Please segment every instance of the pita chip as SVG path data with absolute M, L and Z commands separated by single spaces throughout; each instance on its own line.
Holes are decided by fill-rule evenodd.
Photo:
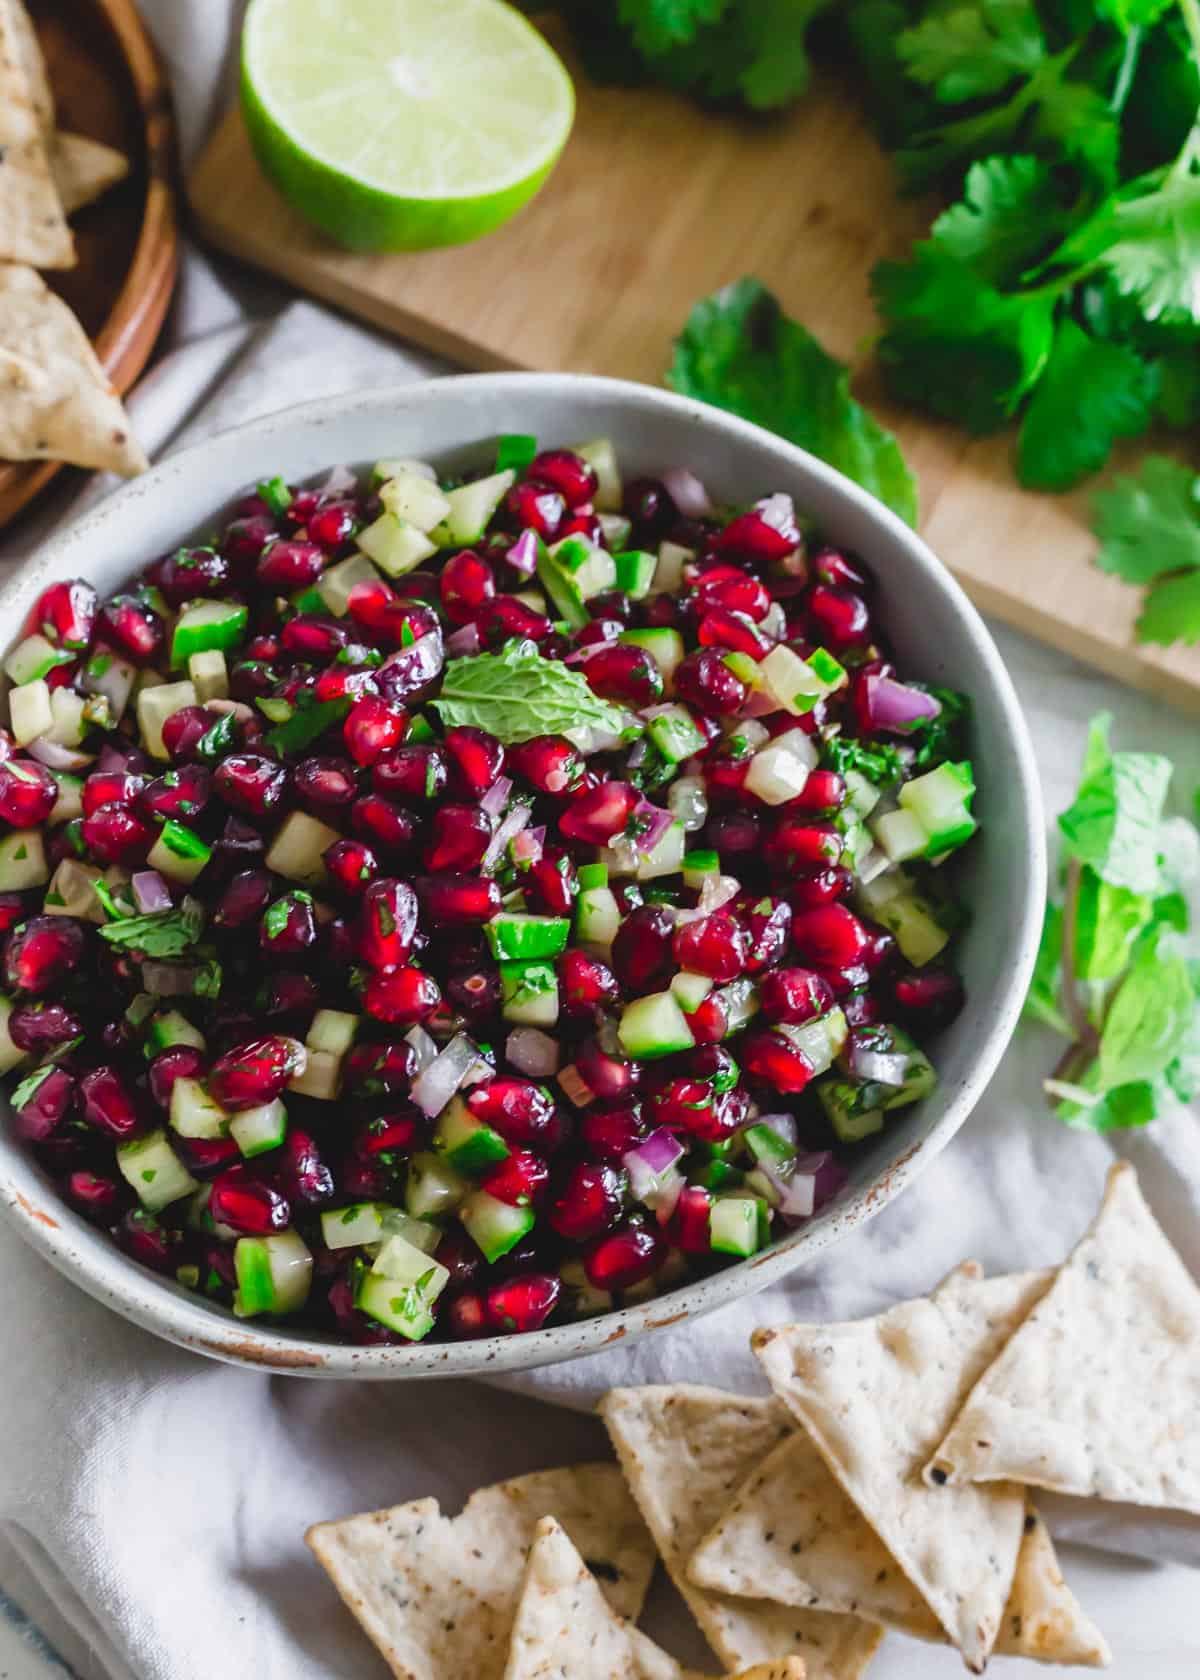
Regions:
M 617 1614 L 633 1620 L 639 1613 L 655 1563 L 654 1546 L 616 1466 L 587 1464 L 536 1473 L 476 1491 L 455 1519 L 442 1515 L 436 1500 L 428 1499 L 313 1527 L 305 1538 L 344 1601 L 399 1680 L 443 1680 L 447 1674 L 471 1675 L 472 1680 L 502 1680 L 527 1557 L 540 1519 L 554 1514 L 599 1581 L 602 1592 Z
M 52 173 L 64 213 L 69 216 L 99 198 L 128 175 L 130 166 L 127 157 L 116 149 L 86 136 L 58 131 L 49 140 L 49 157 Z
M 968 1263 L 954 1272 L 931 1298 L 906 1302 L 873 1319 L 834 1325 L 798 1325 L 757 1332 L 752 1344 L 776 1392 L 804 1428 L 839 1483 L 972 1669 L 980 1672 L 993 1650 L 1014 1577 L 1025 1517 L 1024 1490 L 1010 1483 L 952 1490 L 928 1487 L 921 1475 L 931 1451 L 976 1381 L 1049 1286 L 1049 1273 L 982 1280 L 978 1267 Z
M 29 70 L 31 25 L 17 0 L 0 0 L 0 260 L 47 268 L 65 268 L 75 265 L 74 243 L 51 174 L 42 119 L 48 95 Z M 41 62 L 34 38 L 33 50 Z
M 944 1642 L 947 1637 L 932 1611 L 839 1484 L 806 1433 L 800 1429 L 777 1446 L 744 1483 L 728 1511 L 694 1553 L 688 1571 L 693 1582 L 711 1590 L 857 1614 L 926 1641 Z M 1105 1666 L 1110 1659 L 1105 1642 L 1089 1621 L 1063 1579 L 1049 1534 L 1029 1505 L 1012 1587 L 1002 1618 L 994 1652 L 1053 1662 Z
M 803 1659 L 809 1680 L 856 1680 L 864 1673 L 882 1635 L 881 1630 L 857 1618 L 713 1593 L 696 1586 L 685 1573 L 689 1557 L 750 1471 L 791 1431 L 786 1409 L 771 1399 L 739 1397 L 719 1390 L 689 1385 L 663 1385 L 610 1390 L 599 1407 L 631 1488 L 670 1575 L 718 1657 L 729 1671 L 775 1664 L 792 1655 Z
M 0 264 L 0 460 L 52 459 L 133 476 L 147 466 L 122 404 L 108 383 L 87 336 L 67 305 L 28 267 Z
M 552 1516 L 538 1523 L 516 1612 L 504 1680 L 703 1680 L 702 1676 L 688 1676 L 677 1662 L 634 1627 L 617 1617 L 570 1539 Z M 794 1659 L 741 1676 L 739 1680 L 804 1680 L 804 1663 Z
M 1129 1164 L 1113 1167 L 1099 1215 L 1057 1275 L 1052 1287 L 982 1376 L 933 1455 L 926 1479 L 953 1487 L 1012 1478 L 1068 1494 L 1200 1512 L 1200 1289 L 1148 1209 Z

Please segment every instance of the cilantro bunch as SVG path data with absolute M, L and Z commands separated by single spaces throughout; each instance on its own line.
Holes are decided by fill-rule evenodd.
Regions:
M 1074 801 L 1058 820 L 1064 881 L 1062 904 L 1049 903 L 1033 981 L 1026 1005 L 1027 1013 L 1062 1034 L 1069 1044 L 1045 1087 L 1060 1119 L 1070 1125 L 1099 1131 L 1141 1125 L 1170 1113 L 1200 1095 L 1200 950 L 1189 902 L 1200 894 L 1200 832 L 1186 819 L 1164 817 L 1173 766 L 1162 755 L 1111 750 L 1108 715 L 1100 715 L 1091 725 L 1081 782 Z

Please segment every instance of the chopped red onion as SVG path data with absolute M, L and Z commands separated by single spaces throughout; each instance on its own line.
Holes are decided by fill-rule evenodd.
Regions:
M 709 516 L 714 510 L 707 488 L 697 475 L 687 468 L 672 468 L 662 474 L 662 482 L 679 511 L 685 518 L 696 519 Z
M 475 1044 L 464 1034 L 457 1034 L 414 1080 L 410 1092 L 411 1099 L 429 1118 L 440 1114 L 460 1088 L 469 1072 L 480 1059 Z
M 661 1180 L 672 1171 L 685 1152 L 684 1147 L 676 1135 L 661 1127 L 655 1130 L 636 1148 L 623 1155 L 623 1164 L 629 1175 L 631 1190 L 636 1199 L 645 1202 L 661 1187 Z
M 940 703 L 934 696 L 885 676 L 872 674 L 864 678 L 867 705 L 872 724 L 877 728 L 903 734 L 908 733 L 915 724 L 937 717 L 942 709 Z
M 481 636 L 478 624 L 470 623 L 460 627 L 449 636 L 445 645 L 447 654 L 456 657 L 469 657 L 479 653 L 482 646 Z
M 793 1165 L 792 1178 L 793 1187 L 803 1178 L 811 1183 L 812 1204 L 810 1212 L 817 1212 L 831 1200 L 844 1186 L 848 1180 L 849 1174 L 829 1150 L 810 1153 L 799 1157 Z
M 791 496 L 781 492 L 776 492 L 755 504 L 755 510 L 764 523 L 787 539 L 799 543 L 799 529 L 797 523 L 794 504 Z
M 484 874 L 490 874 L 502 858 L 510 842 L 514 840 L 528 824 L 531 816 L 531 807 L 522 801 L 514 805 L 495 830 L 481 861 L 481 869 Z
M 677 910 L 676 919 L 678 926 L 704 919 L 730 902 L 741 890 L 741 883 L 734 877 L 722 875 L 710 876 L 703 879 L 697 904 L 693 909 Z
M 137 755 L 132 752 L 125 752 L 106 742 L 99 755 L 96 765 L 96 772 L 101 774 L 126 773 L 136 761 Z
M 648 856 L 671 827 L 674 819 L 670 811 L 658 807 L 643 798 L 634 808 L 631 818 L 634 844 L 639 851 Z
M 559 1046 L 553 1038 L 536 1028 L 520 1027 L 510 1033 L 506 1045 L 506 1055 L 510 1064 L 520 1072 L 532 1078 L 547 1078 L 558 1070 L 559 1056 Z
M 438 1053 L 436 1041 L 420 1026 L 416 1025 L 403 1035 L 405 1039 L 414 1051 L 417 1058 L 417 1073 L 423 1071 L 434 1060 Z
M 155 870 L 136 872 L 131 878 L 131 889 L 137 907 L 144 915 L 171 910 L 173 903 L 169 887 L 163 877 Z
M 252 707 L 245 703 L 225 698 L 217 698 L 205 702 L 204 709 L 218 715 L 231 715 L 243 722 L 255 722 L 257 716 Z
M 508 549 L 504 558 L 514 569 L 527 576 L 535 574 L 539 551 L 538 535 L 531 529 L 524 529 Z
M 82 770 L 92 764 L 94 756 L 66 746 L 43 734 L 30 742 L 25 750 L 33 757 L 49 769 L 70 772 Z
M 481 798 L 479 802 L 481 811 L 496 820 L 501 816 L 514 788 L 511 780 L 505 777 L 499 777 Z
M 685 774 L 676 778 L 668 790 L 668 807 L 673 818 L 681 823 L 686 833 L 694 833 L 703 827 L 708 817 L 708 801 L 704 782 L 700 776 Z
M 547 829 L 544 825 L 533 829 L 526 828 L 514 838 L 512 845 L 512 856 L 514 863 L 520 866 L 530 866 L 538 862 L 542 857 Z

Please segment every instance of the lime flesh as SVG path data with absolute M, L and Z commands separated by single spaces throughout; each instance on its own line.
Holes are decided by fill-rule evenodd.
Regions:
M 503 0 L 251 0 L 242 43 L 242 106 L 260 166 L 295 210 L 347 248 L 367 250 L 414 249 L 465 242 L 499 227 L 531 198 L 546 179 L 568 138 L 574 114 L 574 92 L 567 70 L 540 34 Z

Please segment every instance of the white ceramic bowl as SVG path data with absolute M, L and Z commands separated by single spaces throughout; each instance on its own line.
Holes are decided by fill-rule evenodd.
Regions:
M 651 387 L 572 375 L 498 374 L 452 378 L 313 403 L 250 423 L 167 460 L 47 544 L 0 597 L 0 646 L 14 642 L 37 595 L 52 580 L 84 575 L 106 594 L 161 553 L 211 530 L 218 511 L 257 480 L 277 473 L 299 483 L 338 463 L 363 465 L 386 456 L 415 455 L 451 465 L 478 462 L 497 434 L 516 432 L 559 443 L 609 435 L 628 474 L 687 465 L 721 498 L 744 502 L 776 490 L 788 492 L 833 541 L 863 554 L 881 585 L 881 616 L 906 672 L 969 692 L 974 702 L 972 756 L 978 768 L 981 831 L 964 861 L 963 888 L 974 917 L 959 952 L 968 1005 L 936 1045 L 939 1087 L 931 1099 L 901 1112 L 872 1148 L 857 1156 L 849 1184 L 829 1208 L 762 1254 L 645 1303 L 598 1317 L 514 1337 L 395 1348 L 353 1348 L 242 1320 L 136 1265 L 62 1203 L 52 1184 L 0 1124 L 0 1206 L 26 1240 L 95 1299 L 174 1343 L 215 1357 L 314 1377 L 413 1378 L 530 1367 L 567 1359 L 727 1304 L 804 1265 L 887 1205 L 952 1138 L 981 1094 L 1012 1034 L 1031 975 L 1045 898 L 1044 834 L 1031 746 L 1010 680 L 984 624 L 948 572 L 914 533 L 860 488 L 807 454 L 738 418 Z

